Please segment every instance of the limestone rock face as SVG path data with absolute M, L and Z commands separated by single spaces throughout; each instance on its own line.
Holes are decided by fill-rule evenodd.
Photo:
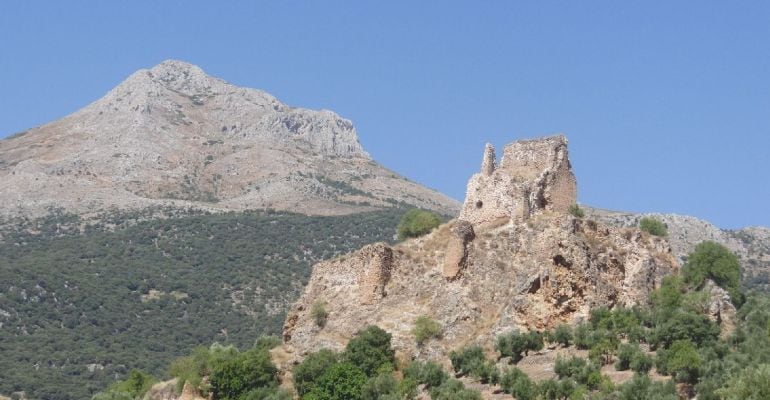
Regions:
M 721 332 L 720 336 L 725 339 L 733 333 L 737 325 L 737 311 L 727 291 L 717 285 L 709 278 L 704 285 L 703 292 L 708 295 L 706 308 L 709 319 L 716 323 L 720 326 Z
M 239 87 L 208 75 L 198 67 L 181 61 L 169 60 L 151 68 L 137 71 L 100 99 L 71 115 L 0 141 L 0 217 L 41 216 L 53 207 L 80 214 L 111 209 L 134 209 L 152 206 L 189 207 L 214 211 L 272 208 L 307 214 L 344 214 L 389 207 L 400 201 L 447 214 L 455 214 L 460 208 L 456 201 L 397 175 L 373 161 L 361 145 L 353 123 L 329 110 L 312 110 L 288 106 L 264 91 Z
M 451 279 L 447 279 L 447 260 L 457 260 L 459 253 L 457 244 L 470 237 L 467 222 L 454 220 L 424 237 L 394 245 L 387 280 L 381 267 L 382 249 L 365 248 L 358 252 L 316 265 L 304 293 L 290 311 L 284 329 L 284 342 L 297 362 L 306 354 L 322 348 L 341 350 L 355 333 L 371 324 L 376 324 L 392 334 L 396 351 L 405 356 L 443 359 L 450 351 L 470 342 L 477 342 L 491 349 L 495 335 L 514 329 L 527 330 L 552 328 L 562 322 L 574 322 L 588 317 L 590 308 L 603 305 L 608 307 L 648 303 L 650 291 L 658 287 L 663 277 L 677 269 L 678 264 L 666 240 L 641 233 L 638 229 L 612 227 L 575 218 L 568 214 L 544 211 L 523 222 L 510 221 L 504 225 L 475 229 L 475 239 L 467 241 L 464 268 Z M 416 317 L 427 314 L 441 325 L 443 336 L 418 347 L 411 331 Z M 329 316 L 324 327 L 317 326 L 309 312 L 315 301 L 325 302 Z
M 468 184 L 466 196 L 459 219 L 468 221 L 475 225 L 492 223 L 496 221 L 507 219 L 525 220 L 542 211 L 566 212 L 570 206 L 576 203 L 577 190 L 575 177 L 572 171 L 567 150 L 567 139 L 562 135 L 530 140 L 517 141 L 506 146 L 500 166 L 496 166 L 494 150 L 489 144 L 485 149 L 481 172 L 472 176 Z

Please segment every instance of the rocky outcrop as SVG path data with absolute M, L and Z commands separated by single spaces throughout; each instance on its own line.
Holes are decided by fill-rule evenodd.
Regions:
M 712 280 L 708 279 L 704 285 L 702 292 L 707 295 L 705 308 L 706 314 L 710 320 L 716 323 L 720 326 L 721 332 L 720 337 L 727 339 L 735 330 L 738 323 L 737 318 L 737 311 L 728 292 L 717 285 Z
M 637 227 L 642 217 L 652 217 L 660 220 L 665 223 L 668 228 L 668 234 L 667 238 L 671 245 L 673 253 L 683 264 L 696 245 L 704 241 L 713 241 L 723 245 L 735 253 L 741 259 L 742 277 L 743 285 L 748 288 L 766 291 L 770 289 L 770 229 L 763 227 L 750 227 L 737 230 L 727 230 L 721 229 L 706 221 L 694 217 L 672 214 L 651 213 L 641 214 L 606 210 L 582 206 L 586 213 L 586 218 L 596 220 L 613 226 L 624 227 Z
M 509 146 L 502 164 L 488 176 L 479 173 L 480 191 L 471 190 L 466 205 L 492 194 L 519 196 L 517 182 L 534 182 L 537 195 L 529 200 L 544 199 L 527 218 L 511 218 L 511 214 L 494 224 L 482 213 L 463 214 L 472 220 L 453 220 L 424 237 L 403 242 L 389 249 L 383 245 L 371 246 L 343 257 L 316 265 L 304 293 L 288 314 L 284 330 L 285 348 L 297 361 L 307 353 L 324 347 L 339 350 L 359 330 L 373 323 L 392 333 L 395 349 L 405 357 L 418 356 L 439 359 L 468 342 L 476 342 L 491 348 L 495 335 L 515 329 L 548 329 L 564 322 L 575 322 L 587 318 L 590 309 L 599 306 L 628 306 L 648 303 L 650 292 L 659 286 L 663 277 L 677 270 L 678 263 L 665 239 L 645 234 L 635 228 L 616 227 L 578 218 L 561 211 L 574 202 L 574 183 L 566 156 L 565 139 L 557 137 L 524 146 Z M 427 314 L 442 326 L 442 336 L 418 347 L 412 332 L 415 318 Z M 330 316 L 322 328 L 315 323 L 310 311 L 315 302 L 323 302 Z M 513 199 L 500 199 L 489 208 L 503 212 L 506 204 L 517 205 Z M 486 151 L 484 165 L 494 165 L 490 152 Z M 554 152 L 531 152 L 520 149 L 545 148 Z M 511 159 L 529 154 L 524 162 Z M 502 176 L 531 178 L 503 180 Z
M 190 207 L 214 211 L 272 208 L 307 214 L 345 214 L 393 206 L 400 201 L 447 214 L 455 214 L 460 208 L 456 201 L 401 177 L 373 161 L 361 145 L 353 123 L 328 110 L 312 110 L 290 107 L 264 91 L 237 87 L 204 73 L 199 67 L 171 59 L 150 69 L 137 71 L 99 100 L 64 118 L 0 141 L 0 216 L 40 216 L 53 207 L 76 213 L 94 212 L 114 208 L 133 209 L 151 206 Z
M 576 201 L 576 182 L 568 156 L 567 147 L 567 139 L 562 135 L 530 140 L 518 141 L 505 146 L 502 162 L 496 166 L 494 150 L 490 144 L 486 146 L 482 163 L 481 172 L 472 176 L 468 184 L 466 196 L 459 219 L 468 221 L 475 225 L 491 223 L 507 219 L 525 220 L 542 211 L 566 212 Z

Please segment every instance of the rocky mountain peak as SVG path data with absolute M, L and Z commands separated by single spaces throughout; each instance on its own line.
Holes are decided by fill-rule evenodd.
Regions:
M 224 210 L 235 210 L 267 207 L 312 214 L 339 214 L 392 206 L 402 201 L 444 213 L 455 213 L 458 205 L 456 201 L 400 177 L 373 161 L 360 143 L 354 123 L 329 110 L 313 110 L 288 106 L 264 91 L 236 86 L 206 74 L 200 67 L 181 61 L 167 60 L 153 67 L 137 71 L 97 101 L 68 116 L 0 142 L 0 215 L 24 215 L 45 213 L 49 207 L 61 207 L 73 212 L 177 203 L 187 207 L 195 205 Z M 62 194 L 58 188 L 67 186 L 69 190 Z

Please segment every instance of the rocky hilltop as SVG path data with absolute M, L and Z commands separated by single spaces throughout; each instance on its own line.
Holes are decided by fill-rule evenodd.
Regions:
M 450 214 L 456 213 L 459 205 L 456 201 L 402 177 L 376 163 L 362 147 L 352 122 L 330 111 L 319 111 L 290 107 L 264 91 L 238 87 L 204 73 L 199 67 L 179 61 L 168 60 L 147 70 L 138 70 L 102 98 L 69 116 L 0 141 L 0 216 L 39 215 L 54 207 L 77 213 L 116 208 L 139 208 L 154 205 L 168 205 L 216 210 L 240 210 L 266 207 L 309 214 L 342 214 L 391 206 L 402 202 Z
M 673 254 L 683 263 L 698 243 L 705 241 L 713 241 L 724 245 L 739 256 L 743 271 L 743 283 L 747 288 L 765 291 L 770 290 L 770 229 L 763 227 L 749 227 L 736 230 L 723 230 L 706 221 L 694 217 L 671 214 L 652 213 L 640 214 L 605 210 L 594 208 L 584 207 L 587 217 L 617 227 L 633 227 L 639 225 L 639 220 L 643 217 L 652 217 L 660 220 L 665 223 L 668 228 L 668 239 L 671 245 Z
M 325 347 L 339 350 L 362 327 L 374 323 L 391 333 L 396 350 L 405 357 L 435 358 L 445 362 L 448 352 L 472 341 L 491 348 L 494 336 L 515 329 L 525 330 L 550 328 L 562 322 L 574 322 L 586 318 L 591 307 L 647 303 L 650 292 L 660 284 L 662 277 L 677 269 L 679 264 L 666 239 L 651 236 L 633 227 L 619 227 L 572 216 L 566 211 L 576 200 L 576 186 L 568 156 L 566 140 L 563 135 L 509 144 L 498 167 L 491 145 L 485 149 L 481 172 L 470 179 L 461 217 L 442 226 L 426 236 L 391 246 L 376 243 L 344 257 L 316 264 L 305 292 L 289 312 L 284 328 L 284 350 L 296 361 L 308 353 Z M 435 319 L 442 326 L 442 337 L 418 347 L 411 331 L 416 318 L 423 314 Z M 323 304 L 329 315 L 324 327 L 319 326 L 310 313 L 316 303 Z

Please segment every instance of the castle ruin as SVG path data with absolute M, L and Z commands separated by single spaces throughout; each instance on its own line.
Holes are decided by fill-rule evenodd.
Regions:
M 505 146 L 501 162 L 497 166 L 494 148 L 488 143 L 485 149 L 480 173 L 474 174 L 468 182 L 466 197 L 459 218 L 474 225 L 481 225 L 506 220 L 525 220 L 542 211 L 565 212 L 576 203 L 577 195 L 576 181 L 568 156 L 566 136 L 561 135 L 518 141 Z

